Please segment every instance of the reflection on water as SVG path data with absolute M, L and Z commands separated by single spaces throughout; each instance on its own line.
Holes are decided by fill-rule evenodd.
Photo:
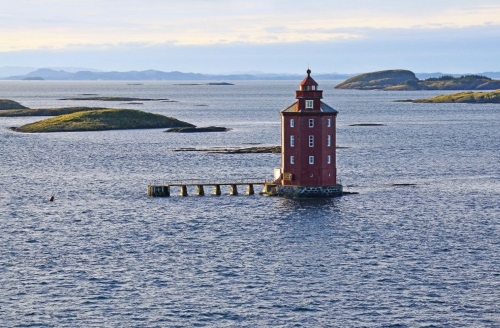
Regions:
M 124 82 L 0 82 L 4 97 L 31 107 L 104 106 L 116 107 L 116 103 L 58 100 L 86 93 L 147 98 L 168 98 L 179 102 L 149 102 L 142 105 L 124 104 L 120 106 L 164 114 L 202 126 L 217 125 L 232 128 L 232 132 L 205 134 L 168 134 L 158 130 L 111 131 L 80 133 L 18 134 L 5 128 L 39 120 L 34 118 L 0 118 L 0 240 L 3 246 L 0 261 L 0 326 L 154 326 L 388 326 L 497 326 L 500 315 L 497 304 L 500 239 L 499 211 L 500 181 L 500 115 L 498 105 L 446 105 L 397 103 L 392 100 L 432 96 L 440 92 L 365 92 L 333 89 L 335 82 L 320 82 L 327 103 L 338 109 L 338 144 L 349 148 L 338 150 L 338 171 L 346 189 L 360 194 L 331 199 L 289 199 L 246 195 L 190 197 L 147 198 L 146 187 L 150 181 L 194 178 L 239 179 L 251 177 L 271 178 L 273 168 L 280 165 L 280 154 L 216 154 L 172 151 L 178 148 L 204 148 L 253 144 L 276 145 L 280 143 L 279 110 L 292 102 L 297 82 L 239 82 L 234 86 L 176 86 L 166 82 L 148 82 L 131 86 Z M 358 123 L 384 123 L 373 127 L 349 126 Z

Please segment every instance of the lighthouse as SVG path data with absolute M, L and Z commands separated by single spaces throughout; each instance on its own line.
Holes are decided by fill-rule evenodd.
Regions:
M 343 195 L 342 187 L 337 180 L 336 155 L 336 119 L 338 111 L 323 102 L 323 91 L 318 89 L 318 85 L 311 75 L 311 70 L 307 69 L 307 75 L 296 90 L 296 101 L 280 111 L 281 119 L 281 167 L 274 170 L 274 182 L 264 186 L 264 194 L 293 197 L 331 197 Z

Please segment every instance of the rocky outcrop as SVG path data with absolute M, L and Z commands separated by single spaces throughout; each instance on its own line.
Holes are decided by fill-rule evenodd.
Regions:
M 208 127 L 179 127 L 171 128 L 165 131 L 166 132 L 187 133 L 209 132 L 226 132 L 232 130 L 224 127 L 220 127 L 210 126 Z
M 158 128 L 181 127 L 195 127 L 191 124 L 171 117 L 167 117 L 157 114 L 149 113 L 136 110 L 122 109 L 103 109 L 101 110 L 82 111 L 71 114 L 67 114 L 58 116 L 22 126 L 13 130 L 20 132 L 60 132 L 83 131 L 94 131 L 124 129 L 145 129 Z
M 419 80 L 412 71 L 404 70 L 388 70 L 383 71 L 361 74 L 353 77 L 341 83 L 334 88 L 339 89 L 379 90 L 392 91 L 432 90 L 495 90 L 500 88 L 500 81 L 479 75 L 466 75 L 458 77 L 448 76 L 443 76 L 436 78 L 429 78 L 425 80 Z
M 386 70 L 382 71 L 360 74 L 346 80 L 335 87 L 337 89 L 352 89 L 367 90 L 384 89 L 393 86 L 399 85 L 407 81 L 413 81 L 417 82 L 419 81 L 413 72 L 406 70 Z
M 495 91 L 489 92 L 462 92 L 451 94 L 435 96 L 430 98 L 413 100 L 412 102 L 417 103 L 474 103 L 478 104 L 493 103 L 497 104 L 500 103 L 500 89 Z
M 7 99 L 0 99 L 0 110 L 4 110 L 23 109 L 28 109 L 28 107 L 26 107 L 15 101 L 14 101 Z

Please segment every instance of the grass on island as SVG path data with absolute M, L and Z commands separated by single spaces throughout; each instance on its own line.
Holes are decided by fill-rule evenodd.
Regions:
M 83 131 L 93 131 L 123 129 L 140 129 L 159 128 L 182 127 L 195 127 L 192 124 L 178 120 L 174 118 L 135 110 L 121 109 L 106 109 L 102 110 L 94 110 L 79 112 L 58 116 L 22 126 L 15 129 L 15 131 L 32 133 L 41 132 L 60 132 Z
M 0 111 L 0 117 L 10 117 L 31 116 L 56 116 L 78 112 L 87 111 L 108 109 L 109 108 L 91 107 L 64 107 L 62 108 L 58 108 L 36 109 L 16 109 L 6 110 Z
M 436 78 L 430 78 L 423 80 L 419 80 L 413 72 L 406 70 L 386 70 L 375 72 L 365 73 L 354 76 L 335 86 L 335 89 L 383 90 L 388 91 L 399 91 L 436 90 L 494 90 L 500 88 L 500 80 L 494 80 L 488 77 L 480 75 L 464 75 L 459 77 L 447 76 L 443 76 Z
M 461 92 L 452 94 L 442 95 L 437 96 L 425 99 L 419 99 L 412 101 L 415 103 L 500 103 L 500 89 L 495 91 L 489 92 Z

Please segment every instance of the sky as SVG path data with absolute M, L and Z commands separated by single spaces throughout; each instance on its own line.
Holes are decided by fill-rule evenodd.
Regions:
M 286 73 L 302 73 L 309 67 L 317 73 L 359 73 L 389 69 L 408 69 L 415 72 L 474 73 L 500 70 L 500 0 L 313 0 L 175 0 L 0 0 L 0 66 L 41 67 L 86 67 L 106 71 L 155 70 L 221 74 L 245 72 Z

